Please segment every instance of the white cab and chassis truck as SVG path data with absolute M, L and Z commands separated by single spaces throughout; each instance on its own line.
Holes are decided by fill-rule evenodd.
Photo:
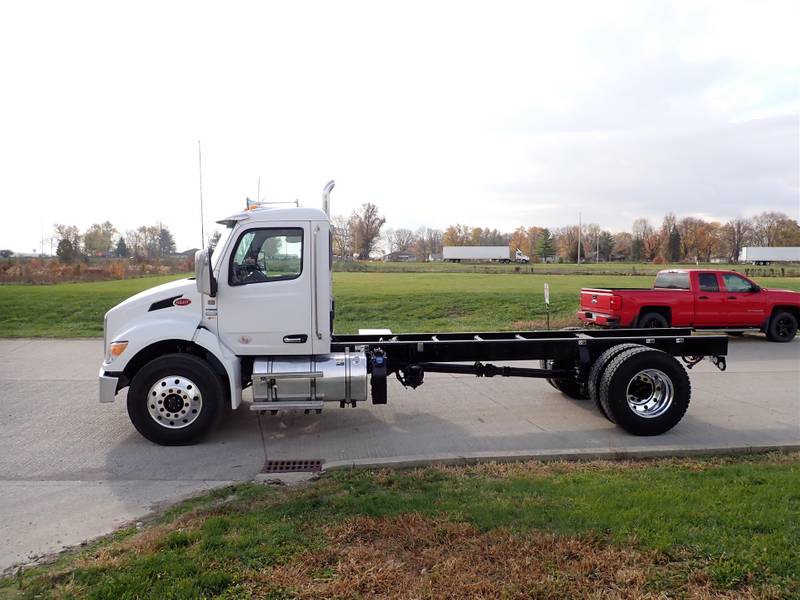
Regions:
M 530 263 L 530 258 L 518 249 L 515 249 L 513 253 L 508 246 L 444 246 L 442 255 L 445 262 L 461 262 L 462 260 L 483 261 L 489 261 L 505 263 L 515 262 L 518 263 Z
M 332 182 L 325 187 L 323 210 L 307 208 L 255 208 L 218 221 L 227 228 L 215 249 L 197 252 L 195 278 L 179 280 L 144 291 L 115 306 L 105 316 L 104 331 L 106 355 L 99 373 L 100 402 L 112 402 L 120 391 L 127 387 L 127 408 L 132 423 L 145 438 L 162 445 L 195 443 L 227 410 L 240 408 L 243 390 L 252 386 L 251 411 L 301 410 L 317 414 L 327 402 L 354 407 L 358 402 L 387 403 L 387 377 L 394 375 L 404 386 L 415 388 L 423 384 L 425 372 L 468 373 L 482 377 L 505 376 L 544 378 L 569 397 L 593 400 L 604 416 L 635 435 L 657 435 L 679 423 L 690 402 L 690 382 L 680 358 L 690 367 L 706 357 L 724 370 L 728 339 L 724 336 L 694 335 L 687 329 L 540 331 L 338 335 L 333 333 L 331 226 L 327 208 Z M 486 361 L 539 361 L 534 368 L 492 365 Z

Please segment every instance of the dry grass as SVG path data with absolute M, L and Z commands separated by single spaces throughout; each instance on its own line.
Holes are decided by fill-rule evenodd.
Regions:
M 663 556 L 626 547 L 609 545 L 591 537 L 565 537 L 536 531 L 522 535 L 503 530 L 479 532 L 473 525 L 423 517 L 417 513 L 385 518 L 357 518 L 326 530 L 327 543 L 324 552 L 304 553 L 290 563 L 256 575 L 244 585 L 257 598 L 281 590 L 289 597 L 310 599 L 327 598 L 445 599 L 490 598 L 660 598 L 666 597 L 652 587 L 652 580 L 672 566 Z M 679 592 L 687 598 L 756 598 L 750 590 L 739 590 L 733 595 L 715 590 L 704 573 L 696 573 Z

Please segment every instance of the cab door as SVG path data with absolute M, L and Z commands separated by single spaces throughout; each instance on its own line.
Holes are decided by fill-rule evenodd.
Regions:
M 312 278 L 309 248 L 310 224 L 306 221 L 293 222 L 281 222 L 268 226 L 256 223 L 239 231 L 219 272 L 217 299 L 219 335 L 225 345 L 237 355 L 295 355 L 312 354 Z

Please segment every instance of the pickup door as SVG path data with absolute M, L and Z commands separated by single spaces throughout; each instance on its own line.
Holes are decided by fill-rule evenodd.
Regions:
M 738 275 L 731 273 L 722 273 L 720 276 L 725 298 L 725 317 L 727 325 L 750 326 L 761 326 L 766 318 L 767 313 L 763 294 L 758 293 L 758 288 L 754 287 L 750 281 Z
M 727 294 L 721 287 L 718 274 L 711 272 L 693 273 L 692 287 L 695 292 L 695 313 L 692 325 L 702 327 L 717 326 L 724 325 L 728 318 L 725 314 L 725 298 Z

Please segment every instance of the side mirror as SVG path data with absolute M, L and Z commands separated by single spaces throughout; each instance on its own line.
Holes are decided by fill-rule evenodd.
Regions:
M 211 254 L 208 248 L 197 250 L 195 257 L 195 274 L 196 284 L 198 292 L 212 297 L 216 295 L 216 287 L 211 268 Z
M 754 284 L 751 289 L 751 292 L 756 293 L 761 291 L 763 289 L 759 286 Z

